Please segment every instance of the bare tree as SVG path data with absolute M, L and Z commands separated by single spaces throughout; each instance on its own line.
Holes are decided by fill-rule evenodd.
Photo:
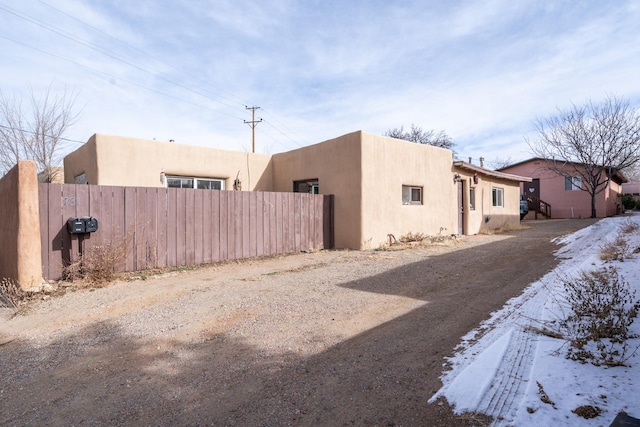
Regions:
M 603 103 L 595 104 L 591 101 L 581 106 L 574 105 L 566 110 L 558 110 L 558 114 L 550 118 L 537 120 L 536 125 L 539 135 L 536 141 L 527 141 L 531 150 L 536 157 L 546 159 L 546 168 L 575 182 L 578 176 L 581 182 L 580 189 L 589 193 L 591 197 L 591 216 L 596 218 L 596 195 L 606 189 L 614 175 L 631 169 L 640 164 L 640 114 L 636 108 L 631 107 L 628 101 L 610 95 Z
M 510 157 L 502 158 L 497 156 L 494 160 L 486 162 L 492 167 L 496 170 L 499 170 L 507 167 L 513 164 L 514 162 L 512 158 Z
M 0 164 L 5 171 L 11 169 L 18 161 L 28 159 L 34 160 L 40 173 L 41 180 L 50 183 L 55 176 L 55 166 L 60 165 L 65 145 L 65 134 L 78 118 L 78 114 L 74 112 L 74 107 L 78 93 L 65 91 L 61 96 L 51 96 L 51 84 L 45 92 L 42 98 L 38 99 L 30 87 L 31 100 L 30 111 L 24 111 L 21 102 L 0 91 Z
M 403 126 L 388 130 L 385 134 L 385 136 L 409 141 L 417 143 L 431 145 L 452 150 L 455 145 L 451 137 L 450 137 L 443 131 L 437 132 L 433 130 L 424 131 L 423 129 L 412 124 L 410 131 L 405 131 Z

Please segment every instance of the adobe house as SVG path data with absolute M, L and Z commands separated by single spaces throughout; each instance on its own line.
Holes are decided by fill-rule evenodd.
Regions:
M 631 195 L 636 202 L 640 200 L 640 181 L 633 181 L 631 182 L 627 182 L 622 184 L 622 189 L 623 195 Z
M 522 191 L 525 196 L 535 201 L 540 200 L 549 205 L 551 218 L 589 218 L 591 214 L 591 197 L 589 193 L 579 188 L 583 188 L 582 178 L 576 173 L 571 179 L 558 174 L 546 168 L 546 160 L 541 158 L 533 158 L 499 169 L 503 172 L 528 176 L 532 178 L 531 183 L 522 183 Z M 622 184 L 628 181 L 620 172 L 616 172 L 612 175 L 608 186 L 596 196 L 596 213 L 599 218 L 611 216 L 621 213 Z M 580 164 L 566 162 L 567 171 L 573 171 L 575 167 L 582 168 Z M 530 211 L 527 217 L 533 217 L 535 213 L 530 204 Z M 602 174 L 606 174 L 607 170 L 603 167 Z
M 519 224 L 519 198 L 521 182 L 530 182 L 529 178 L 489 170 L 463 162 L 454 162 L 451 150 L 356 131 L 333 139 L 287 152 L 270 155 L 223 150 L 141 139 L 95 134 L 83 146 L 64 158 L 65 182 L 115 186 L 182 187 L 221 190 L 304 192 L 334 195 L 334 213 L 335 247 L 340 248 L 361 249 L 374 248 L 387 241 L 389 234 L 399 237 L 410 232 L 431 235 L 469 234 Z

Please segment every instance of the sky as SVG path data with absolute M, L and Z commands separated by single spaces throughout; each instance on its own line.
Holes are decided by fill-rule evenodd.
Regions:
M 76 149 L 94 133 L 154 139 L 230 150 L 251 151 L 251 107 L 261 107 L 255 111 L 256 152 L 278 153 L 331 139 L 360 129 L 377 135 L 401 126 L 445 131 L 454 140 L 457 155 L 463 160 L 485 158 L 488 166 L 531 158 L 527 140 L 536 139 L 535 120 L 556 114 L 558 110 L 613 95 L 625 98 L 634 106 L 640 106 L 640 1 L 501 0 L 466 1 L 310 0 L 194 0 L 179 2 L 164 0 L 0 0 L 0 48 L 2 52 L 0 87 L 5 97 L 21 100 L 25 109 L 31 102 L 31 92 L 40 100 L 49 88 L 51 96 L 76 95 L 77 122 L 68 130 L 66 152 Z
M 494 417 L 494 426 L 609 426 L 619 412 L 623 411 L 633 418 L 640 419 L 640 323 L 636 317 L 628 333 L 637 337 L 627 341 L 627 351 L 622 358 L 624 366 L 606 367 L 583 364 L 566 358 L 567 342 L 563 340 L 532 332 L 533 328 L 563 331 L 555 325 L 571 313 L 566 303 L 563 281 L 578 277 L 580 273 L 614 267 L 636 302 L 640 297 L 640 255 L 635 248 L 640 248 L 640 233 L 636 230 L 630 233 L 624 231 L 631 222 L 640 227 L 640 213 L 607 218 L 556 241 L 561 247 L 555 254 L 562 260 L 557 267 L 539 280 L 529 285 L 521 295 L 511 300 L 477 328 L 463 337 L 454 356 L 449 359 L 451 369 L 444 372 L 442 377 L 443 387 L 432 397 L 431 402 L 442 395 L 454 406 L 457 413 L 480 412 Z M 621 236 L 632 253 L 625 261 L 603 262 L 600 257 L 601 248 Z M 583 405 L 598 407 L 602 412 L 598 417 L 587 419 L 581 418 L 572 411 Z M 543 403 L 539 383 L 549 400 Z M 593 350 L 593 344 L 588 344 L 585 348 Z

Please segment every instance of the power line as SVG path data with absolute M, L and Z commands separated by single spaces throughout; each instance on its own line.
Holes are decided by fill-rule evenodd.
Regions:
M 36 132 L 19 128 L 0 125 L 0 127 L 9 130 L 14 131 L 18 131 L 31 134 L 36 136 Z M 80 141 L 66 138 L 62 137 L 58 137 L 51 135 L 45 135 L 45 137 L 52 138 L 56 138 L 60 140 L 82 144 L 85 144 L 86 141 Z
M 148 68 L 134 63 L 121 54 L 110 49 L 91 42 L 66 31 L 52 26 L 45 22 L 16 10 L 0 3 L 0 9 L 80 45 L 86 47 L 143 72 L 147 73 L 179 88 L 186 90 L 237 111 L 237 107 L 213 98 L 202 92 L 186 86 L 167 77 L 167 74 L 152 67 Z M 127 83 L 185 103 L 231 117 L 238 117 L 205 106 L 134 82 L 82 64 L 36 47 L 23 43 L 6 36 L 0 35 L 0 37 L 29 48 L 92 71 Z M 237 99 L 234 95 L 219 88 L 191 74 L 129 44 L 49 4 L 42 0 L 38 0 L 44 5 L 80 23 L 105 36 L 127 46 L 132 49 L 181 73 L 217 91 L 223 91 L 234 97 L 235 99 L 218 95 L 217 96 L 235 103 Z M 267 124 L 299 147 L 303 146 L 272 123 L 267 122 Z M 252 143 L 255 151 L 255 127 L 262 119 L 257 122 L 252 115 L 252 121 L 243 121 L 252 127 Z M 278 120 L 272 115 L 273 120 Z
M 39 2 L 65 16 L 80 23 L 88 28 L 122 44 L 147 57 L 151 58 L 181 73 L 186 75 L 207 86 L 217 91 L 225 93 L 231 96 L 232 98 L 220 96 L 240 105 L 245 105 L 235 95 L 221 87 L 213 84 L 174 65 L 144 51 L 125 41 L 113 36 L 90 24 L 49 4 L 42 0 L 39 0 Z
M 0 4 L 0 9 L 12 14 L 44 29 L 52 32 L 82 46 L 86 47 L 124 64 L 163 80 L 168 83 L 176 86 L 213 101 L 233 109 L 240 109 L 235 106 L 223 102 L 212 98 L 198 91 L 183 85 L 166 77 L 166 74 L 156 70 L 149 70 L 139 65 L 135 64 L 124 58 L 119 54 L 111 50 L 95 44 L 74 35 L 64 30 L 60 30 L 30 16 L 2 4 Z

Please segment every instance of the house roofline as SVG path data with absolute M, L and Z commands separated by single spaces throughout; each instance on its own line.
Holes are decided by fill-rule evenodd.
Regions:
M 454 161 L 453 164 L 456 167 L 467 170 L 477 173 L 496 178 L 515 181 L 522 182 L 532 182 L 532 178 L 526 177 L 521 176 L 487 169 L 462 161 Z
M 556 160 L 539 157 L 534 157 L 527 160 L 521 161 L 505 167 L 497 169 L 497 171 L 501 171 L 507 169 L 537 160 L 546 162 L 551 160 L 556 161 Z M 611 178 L 617 178 L 620 184 L 623 183 L 629 182 L 625 175 L 616 169 L 612 170 Z M 567 160 L 557 160 L 558 162 L 577 165 L 581 165 L 584 163 Z M 597 165 L 606 171 L 608 168 L 603 166 Z

